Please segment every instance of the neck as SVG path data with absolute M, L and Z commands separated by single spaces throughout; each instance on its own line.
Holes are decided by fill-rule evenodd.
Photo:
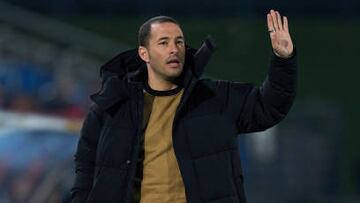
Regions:
M 159 91 L 165 91 L 175 89 L 178 85 L 175 84 L 169 81 L 162 80 L 158 80 L 154 78 L 153 78 L 149 75 L 148 79 L 148 83 L 151 88 L 151 89 Z

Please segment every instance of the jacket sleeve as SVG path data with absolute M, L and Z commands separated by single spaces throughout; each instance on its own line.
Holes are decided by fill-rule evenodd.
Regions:
M 72 203 L 84 203 L 86 202 L 93 183 L 93 179 L 94 173 L 96 152 L 97 148 L 98 138 L 100 134 L 102 123 L 101 112 L 99 108 L 94 103 L 91 107 L 85 119 L 81 130 L 80 137 L 75 155 L 75 181 L 71 191 Z
M 227 99 L 226 108 L 235 120 L 239 133 L 246 133 L 262 131 L 275 125 L 285 118 L 285 117 L 293 103 L 296 93 L 296 82 L 297 78 L 296 73 L 296 52 L 295 48 L 292 57 L 285 59 L 278 57 L 274 54 L 273 54 L 267 76 L 266 78 L 260 87 L 256 87 L 251 84 L 247 84 L 236 82 L 229 82 L 226 86 Z

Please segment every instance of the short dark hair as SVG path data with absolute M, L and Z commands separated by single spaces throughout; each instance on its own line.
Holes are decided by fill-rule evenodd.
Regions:
M 139 46 L 145 46 L 145 48 L 148 44 L 149 39 L 151 31 L 151 25 L 157 23 L 164 23 L 168 22 L 173 23 L 179 25 L 179 24 L 174 18 L 167 16 L 158 16 L 151 18 L 145 22 L 145 23 L 140 26 L 138 34 L 138 42 Z

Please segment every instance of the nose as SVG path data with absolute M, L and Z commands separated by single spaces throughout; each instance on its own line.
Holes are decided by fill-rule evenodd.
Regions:
M 179 49 L 176 43 L 174 42 L 175 43 L 171 43 L 170 48 L 170 52 L 171 54 L 175 54 L 178 53 Z

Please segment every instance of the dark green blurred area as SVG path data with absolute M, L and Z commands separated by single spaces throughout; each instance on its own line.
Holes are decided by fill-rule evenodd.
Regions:
M 350 19 L 309 17 L 305 18 L 288 16 L 290 31 L 297 50 L 299 67 L 298 94 L 294 109 L 299 102 L 310 100 L 318 100 L 333 104 L 343 110 L 344 124 L 341 128 L 340 143 L 339 162 L 338 169 L 340 178 L 339 189 L 340 193 L 357 193 L 359 189 L 360 148 L 358 146 L 360 139 L 358 131 L 358 122 L 360 95 L 356 84 L 359 79 L 359 53 L 360 19 Z M 267 31 L 265 14 L 263 18 L 233 17 L 179 17 L 178 20 L 182 26 L 188 43 L 194 47 L 198 47 L 203 39 L 209 34 L 215 38 L 218 47 L 213 59 L 207 68 L 206 75 L 213 78 L 252 82 L 260 85 L 265 76 L 271 52 L 269 37 Z M 136 47 L 137 43 L 136 35 L 139 25 L 147 18 L 136 16 L 116 16 L 103 18 L 89 17 L 60 17 L 61 20 L 84 28 L 129 45 L 129 47 Z

